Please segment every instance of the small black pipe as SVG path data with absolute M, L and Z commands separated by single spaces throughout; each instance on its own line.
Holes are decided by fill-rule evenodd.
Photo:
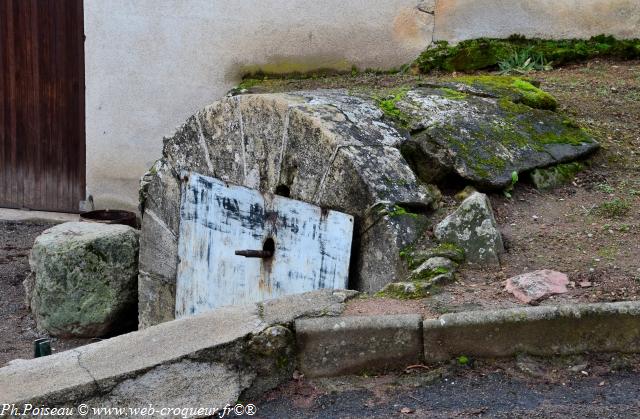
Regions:
M 272 251 L 260 250 L 237 250 L 236 252 L 235 250 L 235 255 L 242 256 L 250 258 L 262 258 L 264 259 L 269 258 L 273 256 L 273 252 Z

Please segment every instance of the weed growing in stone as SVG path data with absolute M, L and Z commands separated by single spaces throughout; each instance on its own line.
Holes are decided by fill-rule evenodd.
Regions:
M 511 174 L 511 182 L 509 186 L 508 187 L 504 189 L 503 193 L 505 197 L 510 198 L 516 184 L 519 180 L 518 172 L 514 170 Z

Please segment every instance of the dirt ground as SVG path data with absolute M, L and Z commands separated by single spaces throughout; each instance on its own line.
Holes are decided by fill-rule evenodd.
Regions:
M 498 271 L 476 270 L 467 265 L 460 269 L 457 282 L 443 287 L 440 292 L 427 299 L 410 301 L 365 297 L 352 301 L 344 315 L 412 313 L 417 312 L 432 318 L 444 313 L 477 309 L 515 307 L 522 304 L 503 290 L 503 281 L 512 276 L 538 269 L 552 269 L 567 273 L 571 282 L 568 293 L 545 300 L 543 304 L 637 300 L 640 295 L 640 145 L 640 62 L 592 61 L 588 63 L 545 72 L 533 73 L 531 77 L 541 82 L 541 87 L 556 96 L 561 105 L 560 111 L 572 116 L 584 127 L 590 130 L 602 146 L 602 150 L 586 161 L 587 169 L 577 175 L 573 182 L 551 191 L 538 191 L 525 183 L 517 184 L 511 200 L 500 194 L 489 195 L 507 250 L 502 259 L 502 269 Z M 433 219 L 438 222 L 459 205 L 452 196 L 458 191 L 446 191 L 444 206 Z
M 30 271 L 28 260 L 30 250 L 36 237 L 43 231 L 53 224 L 42 224 L 0 221 L 0 335 L 2 339 L 0 346 L 0 367 L 4 366 L 11 360 L 18 358 L 29 359 L 33 357 L 33 340 L 50 336 L 37 331 L 35 323 L 31 314 L 26 308 L 24 287 L 22 283 Z M 52 352 L 61 351 L 89 343 L 88 339 L 72 339 L 62 340 L 51 338 Z

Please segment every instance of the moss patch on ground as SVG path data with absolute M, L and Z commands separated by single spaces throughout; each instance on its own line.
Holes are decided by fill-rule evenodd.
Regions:
M 420 72 L 427 73 L 436 70 L 443 70 L 448 72 L 459 71 L 469 71 L 496 68 L 500 62 L 506 61 L 515 54 L 525 52 L 535 58 L 539 58 L 553 66 L 560 66 L 568 63 L 584 61 L 592 58 L 601 57 L 623 59 L 640 59 L 640 39 L 618 40 L 611 36 L 599 35 L 586 40 L 571 39 L 565 40 L 528 39 L 524 37 L 516 35 L 506 39 L 483 38 L 464 41 L 452 46 L 446 41 L 437 41 L 422 53 L 413 64 Z

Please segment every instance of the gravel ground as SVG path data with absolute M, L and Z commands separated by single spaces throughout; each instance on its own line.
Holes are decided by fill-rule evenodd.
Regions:
M 18 358 L 29 359 L 33 357 L 32 341 L 36 339 L 49 336 L 37 331 L 33 317 L 24 304 L 25 295 L 22 283 L 30 272 L 28 260 L 30 250 L 36 237 L 43 231 L 53 225 L 44 223 L 28 223 L 0 221 L 0 336 L 2 336 L 2 345 L 0 345 L 0 368 L 11 360 Z M 87 339 L 72 339 L 64 340 L 52 338 L 52 351 L 61 351 L 89 343 Z

